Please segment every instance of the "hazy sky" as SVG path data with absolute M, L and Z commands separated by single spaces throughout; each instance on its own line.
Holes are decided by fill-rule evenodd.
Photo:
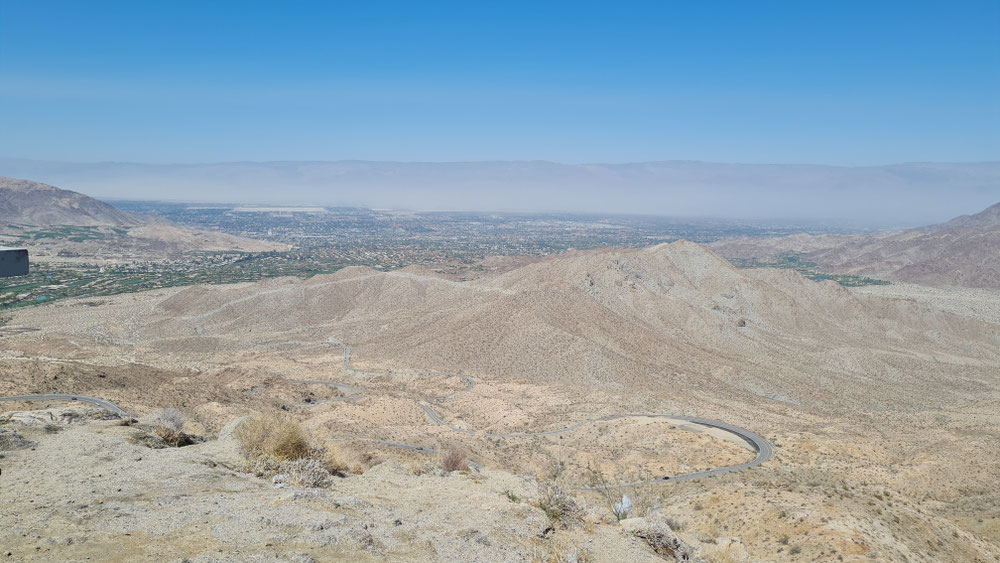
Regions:
M 574 163 L 686 159 L 740 162 L 804 162 L 836 164 L 1000 160 L 1000 1 L 728 2 L 373 2 L 189 2 L 0 0 L 0 156 L 79 161 L 202 162 L 237 160 L 422 160 L 433 161 L 543 159 Z

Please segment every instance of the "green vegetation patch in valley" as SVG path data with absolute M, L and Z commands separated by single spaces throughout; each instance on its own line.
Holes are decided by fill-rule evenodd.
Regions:
M 65 298 L 109 295 L 177 286 L 199 284 L 221 284 L 258 281 L 265 278 L 288 276 L 307 278 L 317 274 L 332 273 L 345 266 L 357 264 L 285 252 L 248 253 L 239 252 L 205 252 L 194 254 L 183 260 L 146 261 L 112 265 L 53 263 L 32 263 L 29 276 L 0 279 L 0 311 L 51 302 Z
M 90 240 L 113 240 L 125 235 L 129 230 L 121 227 L 77 226 L 60 226 L 56 227 L 36 227 L 23 229 L 20 235 L 23 240 L 35 241 L 45 239 L 57 239 L 75 242 L 82 242 Z
M 851 287 L 873 285 L 888 285 L 890 282 L 873 278 L 848 274 L 839 274 L 823 273 L 818 271 L 818 265 L 812 262 L 802 260 L 797 254 L 785 254 L 771 261 L 764 261 L 753 258 L 746 259 L 734 258 L 728 260 L 738 268 L 766 268 L 793 269 L 813 281 L 834 281 L 843 286 Z

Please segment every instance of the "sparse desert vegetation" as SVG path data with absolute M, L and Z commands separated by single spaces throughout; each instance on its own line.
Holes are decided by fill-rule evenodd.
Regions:
M 468 461 L 466 453 L 462 450 L 458 449 L 450 449 L 442 455 L 441 462 L 441 468 L 448 472 L 463 470 L 468 467 Z
M 647 516 L 656 508 L 665 492 L 662 488 L 651 482 L 651 476 L 638 474 L 617 475 L 612 478 L 605 476 L 603 472 L 593 468 L 588 468 L 589 478 L 589 487 L 597 493 L 613 516 L 619 521 L 630 518 Z
M 236 433 L 236 437 L 240 446 L 247 455 L 252 458 L 259 458 L 266 457 L 278 461 L 292 461 L 304 458 L 310 453 L 310 445 L 305 432 L 299 423 L 291 418 L 274 414 L 265 414 L 251 417 L 238 426 Z
M 568 525 L 580 516 L 580 510 L 575 499 L 564 485 L 551 481 L 544 481 L 538 486 L 539 494 L 534 504 L 555 524 Z
M 704 560 L 752 561 L 795 557 L 822 560 L 987 560 L 993 556 L 997 518 L 989 478 L 997 470 L 990 434 L 996 417 L 990 381 L 997 361 L 989 317 L 935 310 L 930 293 L 918 303 L 806 280 L 794 272 L 741 270 L 694 245 L 682 243 L 649 249 L 573 252 L 461 284 L 415 271 L 384 273 L 359 268 L 305 280 L 275 280 L 254 284 L 167 290 L 113 298 L 94 306 L 69 302 L 16 311 L 5 328 L 0 392 L 61 390 L 70 380 L 75 391 L 113 400 L 169 430 L 177 416 L 153 415 L 167 404 L 184 413 L 183 430 L 210 438 L 238 416 L 256 412 L 232 436 L 242 454 L 229 465 L 266 490 L 343 496 L 345 486 L 358 498 L 388 511 L 387 505 L 362 489 L 388 479 L 412 484 L 412 496 L 442 490 L 490 490 L 479 502 L 533 523 L 520 556 L 559 557 L 574 545 L 586 545 L 596 559 L 609 552 L 584 540 L 591 533 L 656 557 L 667 530 Z M 634 491 L 620 484 L 747 462 L 755 454 L 737 438 L 680 420 L 630 417 L 593 421 L 610 414 L 655 412 L 691 413 L 732 422 L 766 435 L 776 446 L 776 458 L 760 467 L 700 481 L 667 482 Z M 533 437 L 517 434 L 570 427 L 571 431 Z M 386 529 L 407 528 L 407 518 L 393 515 Z M 67 426 L 49 421 L 53 440 L 65 435 Z M 489 549 L 470 532 L 462 545 Z M 53 405 L 3 404 L 4 408 L 27 410 Z M 433 423 L 420 404 L 430 406 L 444 425 Z M 636 533 L 636 517 L 647 520 L 649 531 Z M 483 468 L 462 470 L 463 455 Z M 422 446 L 426 451 L 400 449 L 392 443 Z M 891 399 L 894 410 L 876 410 Z

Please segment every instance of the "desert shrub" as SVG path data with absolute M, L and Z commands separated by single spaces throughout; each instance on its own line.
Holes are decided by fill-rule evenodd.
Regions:
M 331 486 L 333 476 L 322 460 L 312 457 L 301 458 L 294 460 L 279 460 L 268 455 L 263 455 L 254 458 L 246 464 L 245 470 L 250 473 L 262 478 L 271 478 L 275 484 L 322 488 Z
M 254 457 L 246 466 L 246 471 L 258 477 L 265 478 L 269 478 L 281 472 L 281 462 L 267 455 Z
M 539 485 L 539 498 L 535 504 L 539 508 L 547 515 L 552 522 L 559 522 L 564 523 L 573 518 L 579 516 L 580 510 L 575 501 L 563 488 L 562 486 L 554 482 L 544 482 Z
M 301 459 L 309 454 L 310 450 L 309 443 L 305 433 L 299 424 L 291 419 L 275 415 L 262 415 L 249 418 L 236 429 L 235 436 L 241 448 L 249 457 L 254 458 L 268 456 L 280 461 Z
M 801 551 L 801 547 L 799 546 L 794 546 L 790 549 L 789 553 L 793 555 L 799 554 Z
M 516 494 L 509 490 L 503 490 L 502 495 L 512 502 L 516 503 L 520 503 L 520 499 Z
M 20 434 L 12 431 L 0 430 L 0 451 L 23 449 L 34 447 L 36 443 L 27 439 Z
M 175 429 L 166 426 L 158 425 L 153 428 L 153 433 L 162 439 L 168 446 L 175 447 L 179 446 L 182 440 L 183 434 Z
M 633 530 L 633 535 L 643 540 L 655 553 L 666 558 L 680 560 L 687 560 L 692 556 L 691 549 L 676 536 L 668 525 L 662 522 L 648 524 Z
M 607 479 L 601 471 L 588 466 L 588 471 L 590 485 L 600 496 L 615 518 L 620 521 L 627 518 L 647 516 L 659 499 L 651 483 L 646 483 L 647 478 L 640 476 L 620 476 L 613 480 Z
M 151 416 L 150 423 L 152 426 L 152 433 L 159 437 L 163 442 L 172 447 L 178 447 L 182 445 L 187 445 L 193 442 L 181 431 L 184 425 L 185 419 L 184 415 L 178 410 L 173 408 L 162 408 Z
M 457 449 L 451 449 L 444 454 L 441 459 L 441 467 L 446 471 L 451 472 L 468 468 L 468 462 L 467 457 L 464 451 Z
M 315 457 L 321 460 L 326 470 L 331 474 L 336 476 L 343 477 L 352 472 L 351 467 L 341 449 L 336 446 L 329 446 L 318 451 Z
M 303 458 L 290 461 L 282 461 L 279 466 L 280 475 L 284 478 L 279 481 L 292 485 L 308 487 L 328 487 L 331 483 L 331 474 L 320 460 L 312 458 Z
M 788 545 L 790 540 L 790 538 L 787 534 L 783 534 L 779 540 L 779 543 L 783 545 Z
M 410 472 L 415 476 L 419 476 L 431 474 L 438 469 L 437 464 L 426 460 L 421 460 L 409 464 Z
M 179 433 L 182 429 L 185 421 L 185 417 L 179 410 L 172 408 L 163 408 L 154 414 L 151 421 L 154 426 L 161 426 L 172 430 Z
M 329 487 L 334 476 L 343 477 L 350 468 L 339 448 L 335 446 L 311 448 L 306 434 L 298 423 L 288 418 L 274 415 L 262 415 L 245 420 L 236 430 L 234 434 L 241 448 L 249 459 L 244 470 L 261 478 L 271 478 L 276 486 L 290 485 L 308 487 Z

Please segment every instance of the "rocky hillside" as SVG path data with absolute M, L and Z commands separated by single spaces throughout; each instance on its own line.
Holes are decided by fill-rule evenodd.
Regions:
M 33 260 L 76 258 L 84 260 L 99 258 L 155 259 L 165 257 L 176 257 L 192 251 L 233 250 L 253 252 L 285 249 L 284 245 L 180 226 L 161 219 L 126 212 L 83 194 L 28 180 L 0 177 L 0 243 L 29 247 Z
M 981 229 L 994 229 L 1000 226 L 1000 203 L 997 203 L 978 213 L 973 215 L 963 215 L 936 227 L 931 227 L 937 230 L 944 230 L 958 228 Z
M 721 241 L 710 245 L 717 252 L 729 258 L 754 258 L 766 260 L 786 254 L 793 253 L 829 272 L 865 275 L 895 281 L 908 282 L 932 286 L 952 286 L 982 288 L 1000 288 L 1000 202 L 977 214 L 962 216 L 945 223 L 911 230 L 870 235 L 795 235 L 787 237 L 758 239 L 743 237 Z
M 70 225 L 77 226 L 91 225 L 110 226 L 136 226 L 144 223 L 141 218 L 79 193 L 28 180 L 0 177 L 0 216 L 6 224 L 22 224 L 36 226 Z

